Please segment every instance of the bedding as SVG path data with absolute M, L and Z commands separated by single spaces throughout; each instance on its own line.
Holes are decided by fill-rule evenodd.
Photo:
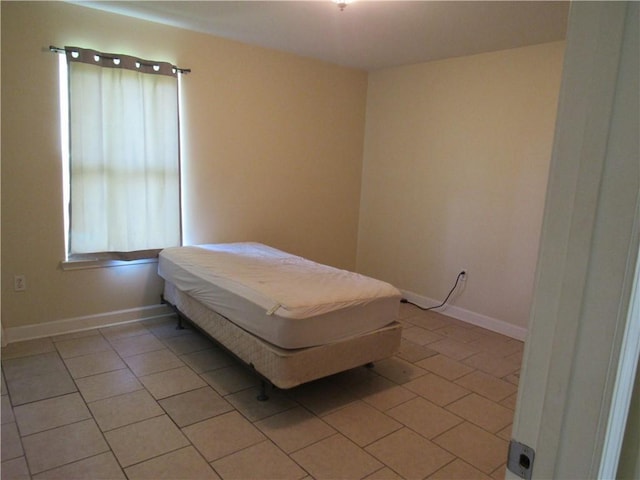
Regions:
M 326 344 L 358 335 L 384 326 L 396 319 L 401 295 L 397 289 L 389 284 L 363 275 L 327 266 L 257 243 L 236 243 L 167 248 L 160 253 L 158 270 L 161 277 L 181 290 L 248 331 L 279 347 L 290 349 Z
M 185 317 L 278 388 L 288 388 L 341 371 L 392 356 L 400 346 L 401 325 L 396 321 L 401 297 L 400 292 L 390 284 L 355 273 L 327 266 L 257 243 L 233 243 L 167 248 L 159 253 L 158 273 L 165 281 L 163 299 L 175 309 L 180 317 Z

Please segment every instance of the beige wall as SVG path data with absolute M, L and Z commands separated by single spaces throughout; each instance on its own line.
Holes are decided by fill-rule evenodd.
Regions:
M 2 2 L 2 321 L 5 328 L 99 314 L 157 304 L 161 286 L 153 264 L 63 272 L 58 265 L 64 256 L 57 86 L 58 57 L 47 50 L 48 45 L 75 45 L 172 61 L 194 71 L 183 78 L 183 114 L 185 239 L 189 243 L 257 240 L 329 264 L 377 276 L 423 298 L 443 299 L 461 268 L 469 269 L 468 281 L 454 304 L 472 312 L 526 327 L 531 294 L 564 44 L 556 43 L 385 70 L 368 74 L 308 59 L 59 2 Z M 28 291 L 13 292 L 13 274 L 26 274 Z
M 59 2 L 2 2 L 2 325 L 7 328 L 86 316 L 158 304 L 161 285 L 153 264 L 62 272 L 58 264 L 64 257 L 62 194 L 58 109 L 58 56 L 48 52 L 48 45 L 74 45 L 174 62 L 194 71 L 183 80 L 184 111 L 183 124 L 186 240 L 193 243 L 256 240 L 342 268 L 355 268 L 367 81 L 366 73 L 186 31 Z M 13 274 L 26 274 L 28 291 L 13 292 Z
M 476 316 L 524 328 L 528 322 L 562 66 L 564 41 L 529 47 L 383 70 L 369 75 L 362 192 L 357 263 L 359 271 L 391 282 L 425 302 L 444 299 L 462 268 L 468 270 L 468 278 L 460 294 L 453 301 L 455 306 Z

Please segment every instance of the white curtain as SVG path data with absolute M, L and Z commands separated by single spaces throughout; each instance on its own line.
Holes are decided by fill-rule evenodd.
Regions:
M 178 112 L 178 90 L 176 76 L 145 73 L 125 68 L 113 68 L 76 61 L 69 61 L 70 142 L 70 254 L 105 252 L 133 252 L 179 245 L 181 241 Z

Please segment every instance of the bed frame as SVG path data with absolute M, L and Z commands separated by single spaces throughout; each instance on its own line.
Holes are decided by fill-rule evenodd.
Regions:
M 352 338 L 329 344 L 297 349 L 283 349 L 267 342 L 248 332 L 177 288 L 166 280 L 162 300 L 172 308 L 178 316 L 180 328 L 183 319 L 187 320 L 250 368 L 263 380 L 260 394 L 257 398 L 262 401 L 267 400 L 266 389 L 266 382 L 280 389 L 289 389 L 304 383 L 353 368 L 367 365 L 371 366 L 374 362 L 391 356 L 399 349 L 401 336 L 401 325 L 395 321 L 384 327 Z

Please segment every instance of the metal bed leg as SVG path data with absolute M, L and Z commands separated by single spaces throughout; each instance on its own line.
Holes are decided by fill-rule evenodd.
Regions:
M 183 317 L 179 310 L 178 310 L 176 306 L 169 302 L 164 298 L 164 295 L 161 295 L 161 303 L 167 305 L 173 310 L 177 317 L 178 323 L 177 321 L 176 330 L 182 330 L 186 328 L 183 325 Z
M 257 397 L 256 397 L 258 401 L 267 401 L 269 398 L 267 394 L 266 393 L 266 381 L 262 379 L 261 383 L 260 392 Z

